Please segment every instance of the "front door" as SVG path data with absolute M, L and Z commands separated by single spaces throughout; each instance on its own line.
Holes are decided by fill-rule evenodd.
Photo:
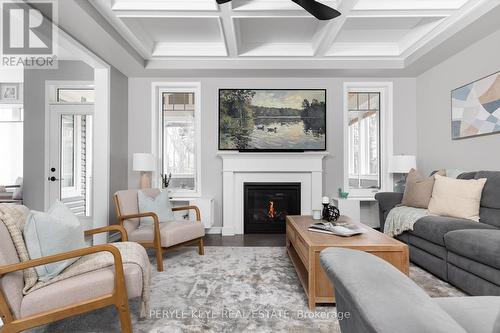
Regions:
M 92 166 L 93 128 L 92 124 L 94 108 L 93 104 L 50 104 L 50 111 L 49 169 L 47 179 L 49 183 L 49 205 L 59 200 L 68 206 L 75 215 L 79 217 L 85 229 L 93 228 L 92 213 L 93 173 Z

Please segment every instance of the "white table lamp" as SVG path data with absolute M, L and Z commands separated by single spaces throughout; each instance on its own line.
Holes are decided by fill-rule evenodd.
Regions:
M 141 172 L 140 184 L 140 188 L 142 189 L 151 187 L 151 172 L 155 170 L 155 159 L 153 154 L 145 153 L 133 153 L 133 170 L 136 171 Z
M 390 159 L 389 166 L 389 173 L 407 174 L 412 168 L 416 168 L 416 157 L 413 155 L 395 155 Z
M 403 174 L 404 176 L 399 179 L 395 184 L 394 189 L 397 192 L 404 192 L 406 180 L 406 176 L 412 168 L 415 169 L 416 167 L 416 157 L 413 155 L 393 155 L 389 162 L 389 166 L 388 171 L 394 174 Z

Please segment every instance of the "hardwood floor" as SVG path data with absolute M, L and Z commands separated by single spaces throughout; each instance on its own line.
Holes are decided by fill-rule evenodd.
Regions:
M 205 246 L 222 246 L 245 247 L 256 247 L 260 246 L 265 247 L 285 247 L 285 234 L 249 234 L 230 236 L 222 236 L 218 234 L 207 234 L 205 237 Z

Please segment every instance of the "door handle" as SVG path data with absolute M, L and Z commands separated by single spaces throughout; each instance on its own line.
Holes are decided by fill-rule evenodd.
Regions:
M 58 179 L 54 176 L 50 176 L 52 177 L 48 177 L 48 180 L 52 182 L 60 180 Z

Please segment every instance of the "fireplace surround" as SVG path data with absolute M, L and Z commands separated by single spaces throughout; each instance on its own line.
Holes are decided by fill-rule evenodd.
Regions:
M 300 215 L 311 215 L 313 209 L 322 209 L 321 200 L 323 193 L 323 158 L 329 154 L 325 152 L 281 153 L 253 153 L 227 152 L 223 151 L 216 154 L 222 159 L 223 179 L 223 189 L 222 198 L 223 220 L 222 235 L 244 234 L 244 183 L 301 183 L 300 193 L 301 200 Z

